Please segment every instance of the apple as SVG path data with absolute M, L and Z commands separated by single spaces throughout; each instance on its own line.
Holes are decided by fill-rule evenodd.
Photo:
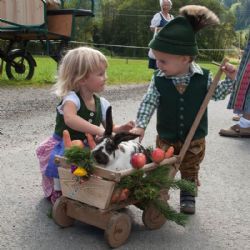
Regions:
M 142 153 L 136 153 L 132 155 L 131 160 L 130 162 L 133 167 L 133 168 L 138 169 L 142 168 L 145 165 L 146 161 L 146 156 Z
M 161 162 L 165 157 L 165 153 L 162 149 L 158 148 L 156 148 L 152 151 L 151 155 L 153 162 L 157 163 L 157 164 Z

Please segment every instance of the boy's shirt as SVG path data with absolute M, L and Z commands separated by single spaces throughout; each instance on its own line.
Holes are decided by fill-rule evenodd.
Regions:
M 142 101 L 138 110 L 136 124 L 137 126 L 145 129 L 147 126 L 155 110 L 159 104 L 159 99 L 160 95 L 155 85 L 155 80 L 153 76 L 147 92 L 144 96 Z M 159 70 L 157 74 L 158 77 L 164 77 L 167 79 L 171 79 L 173 83 L 177 88 L 179 85 L 188 86 L 191 78 L 194 74 L 199 74 L 203 75 L 203 71 L 199 65 L 193 62 L 190 66 L 190 72 L 183 76 L 177 77 L 179 76 L 173 76 L 167 77 L 163 72 Z M 224 100 L 226 96 L 232 92 L 234 81 L 228 78 L 219 82 L 212 97 L 212 99 L 216 101 L 219 100 Z M 213 81 L 211 72 L 209 74 L 207 86 L 209 87 Z

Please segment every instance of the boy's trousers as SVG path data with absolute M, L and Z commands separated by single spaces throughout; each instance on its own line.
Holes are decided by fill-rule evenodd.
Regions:
M 179 168 L 181 174 L 181 178 L 184 179 L 188 180 L 193 181 L 197 184 L 198 184 L 198 173 L 200 168 L 200 164 L 204 158 L 205 154 L 205 138 L 195 140 L 191 141 L 190 145 Z M 171 146 L 173 146 L 175 150 L 173 154 L 178 155 L 184 143 L 180 141 L 172 143 L 164 139 L 160 139 L 157 135 L 156 142 L 156 146 L 164 150 L 165 151 Z

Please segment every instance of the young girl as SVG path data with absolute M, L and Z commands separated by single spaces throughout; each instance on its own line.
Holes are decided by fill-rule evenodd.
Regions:
M 110 104 L 104 97 L 98 97 L 95 93 L 103 92 L 107 78 L 106 74 L 107 64 L 107 60 L 102 53 L 94 49 L 86 47 L 80 47 L 68 51 L 64 57 L 59 67 L 57 84 L 53 88 L 56 95 L 62 99 L 57 108 L 56 123 L 53 135 L 45 141 L 37 148 L 36 153 L 39 160 L 42 177 L 42 185 L 45 196 L 53 203 L 61 195 L 58 172 L 54 160 L 54 155 L 63 155 L 64 151 L 64 144 L 62 138 L 63 130 L 68 129 L 72 140 L 81 139 L 86 146 L 87 142 L 85 132 L 94 135 L 103 136 L 104 129 L 101 124 L 105 126 L 105 121 L 106 111 Z M 126 124 L 114 126 L 113 132 L 129 131 L 134 126 L 132 121 Z

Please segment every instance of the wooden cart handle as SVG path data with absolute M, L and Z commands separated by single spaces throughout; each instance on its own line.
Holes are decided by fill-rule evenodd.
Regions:
M 224 58 L 221 64 L 220 63 L 220 67 L 213 80 L 206 95 L 200 108 L 192 125 L 179 154 L 178 156 L 179 156 L 180 161 L 177 165 L 176 163 L 176 171 L 178 171 L 180 165 L 192 140 L 195 132 L 205 111 L 210 100 L 215 90 L 218 83 L 219 82 L 223 72 L 221 68 L 223 66 L 229 61 L 227 58 Z

